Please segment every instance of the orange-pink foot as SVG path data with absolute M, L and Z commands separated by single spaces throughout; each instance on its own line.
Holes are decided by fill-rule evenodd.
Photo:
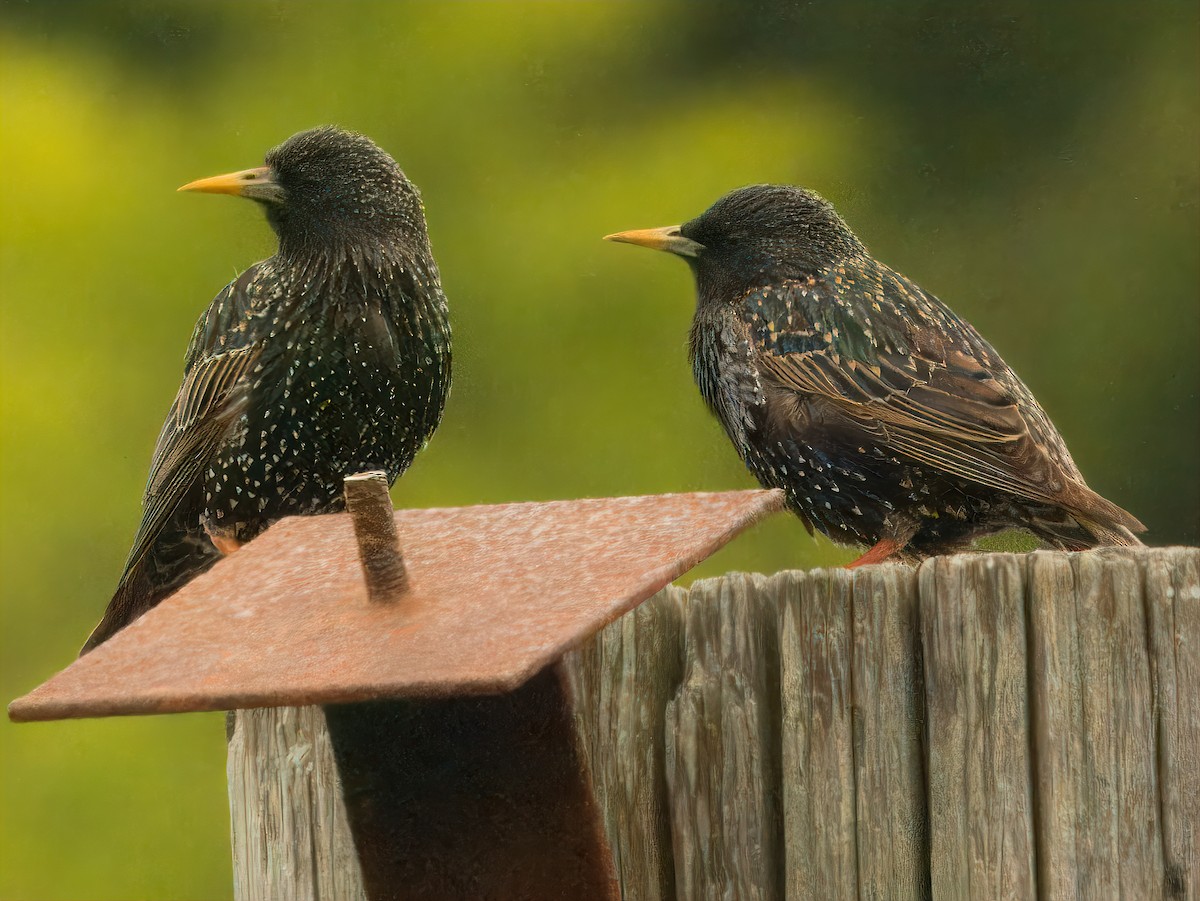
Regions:
M 228 555 L 241 548 L 241 542 L 231 538 L 216 536 L 210 536 L 215 547 L 224 555 Z
M 231 537 L 215 533 L 205 525 L 205 531 L 212 543 L 221 554 L 227 556 L 240 548 L 242 543 Z

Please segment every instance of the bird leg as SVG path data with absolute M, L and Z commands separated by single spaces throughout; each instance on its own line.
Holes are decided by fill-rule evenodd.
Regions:
M 882 562 L 903 548 L 902 543 L 890 538 L 884 538 L 879 541 L 871 548 L 851 563 L 847 564 L 845 568 L 850 569 Z
M 880 537 L 876 544 L 858 558 L 844 568 L 850 569 L 883 562 L 904 550 L 919 529 L 919 521 L 895 514 L 887 518 L 883 525 L 884 537 Z
M 204 523 L 204 529 L 211 542 L 222 555 L 227 556 L 231 554 L 242 546 L 241 542 L 232 537 L 218 533 L 211 529 L 207 523 Z

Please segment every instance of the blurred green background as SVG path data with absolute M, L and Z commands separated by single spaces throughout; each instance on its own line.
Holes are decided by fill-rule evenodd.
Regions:
M 750 487 L 751 481 L 700 401 L 685 358 L 692 280 L 680 262 L 599 241 L 605 232 L 687 220 L 731 187 L 766 180 L 806 185 L 827 195 L 877 256 L 938 294 L 983 331 L 1027 381 L 1062 431 L 1092 486 L 1146 521 L 1152 544 L 1197 543 L 1200 322 L 1197 18 L 1195 3 L 836 3 L 376 4 L 358 3 L 3 3 L 0 7 L 0 503 L 0 700 L 9 701 L 70 661 L 107 602 L 135 528 L 150 451 L 181 374 L 182 353 L 195 318 L 226 280 L 273 250 L 270 232 L 252 203 L 174 193 L 189 179 L 259 164 L 265 150 L 298 130 L 329 121 L 366 132 L 392 153 L 422 190 L 455 326 L 455 383 L 442 429 L 392 494 L 399 505 L 418 506 Z M 231 896 L 221 715 L 0 726 L 0 896 L 7 898 L 221 898 Z M 851 557 L 781 516 L 727 548 L 698 572 L 809 567 Z

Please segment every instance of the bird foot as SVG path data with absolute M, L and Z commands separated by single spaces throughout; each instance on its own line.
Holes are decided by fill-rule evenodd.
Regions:
M 237 550 L 241 547 L 241 542 L 231 538 L 215 536 L 210 536 L 214 545 L 222 555 L 227 556 Z
M 851 563 L 847 564 L 845 568 L 850 569 L 882 562 L 902 549 L 903 545 L 899 542 L 892 539 L 882 539 L 871 548 Z
M 205 531 L 212 543 L 222 555 L 227 556 L 231 554 L 242 546 L 241 542 L 231 537 L 215 533 L 205 525 Z

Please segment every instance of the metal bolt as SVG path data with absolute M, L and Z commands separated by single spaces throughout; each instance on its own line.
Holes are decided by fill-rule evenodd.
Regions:
M 385 472 L 376 470 L 345 476 L 344 489 L 347 508 L 352 519 L 369 600 L 374 603 L 392 603 L 407 589 L 407 575 L 395 527 L 394 512 L 388 492 L 388 480 Z

